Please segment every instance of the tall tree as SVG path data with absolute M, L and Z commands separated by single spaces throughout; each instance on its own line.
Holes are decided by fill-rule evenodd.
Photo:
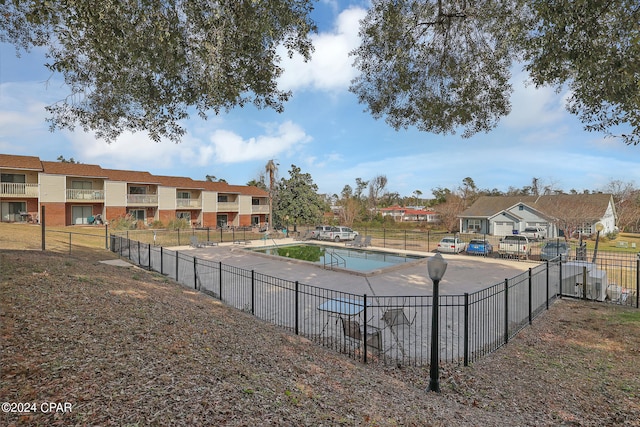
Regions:
M 493 129 L 510 110 L 510 69 L 515 61 L 521 61 L 536 85 L 567 86 L 571 94 L 567 108 L 581 119 L 587 130 L 615 134 L 619 125 L 629 126 L 632 132 L 617 134 L 627 143 L 640 144 L 640 85 L 638 81 L 637 65 L 640 61 L 640 13 L 637 0 L 456 0 L 373 0 L 372 5 L 360 28 L 361 44 L 353 53 L 360 73 L 353 81 L 351 89 L 375 118 L 383 118 L 396 129 L 414 126 L 423 131 L 447 134 L 462 130 L 463 138 Z
M 250 103 L 260 108 L 269 107 L 281 112 L 291 93 L 277 89 L 277 79 L 282 73 L 277 47 L 284 46 L 291 57 L 295 51 L 308 60 L 313 47 L 308 35 L 316 28 L 309 16 L 313 6 L 313 0 L 220 1 L 213 2 L 184 0 L 164 1 L 103 1 L 69 0 L 61 1 L 8 0 L 0 2 L 0 41 L 14 44 L 19 51 L 44 46 L 50 61 L 45 65 L 50 71 L 62 74 L 70 93 L 59 102 L 48 107 L 52 127 L 73 129 L 77 124 L 87 130 L 94 130 L 99 137 L 112 140 L 126 130 L 135 131 L 146 130 L 154 141 L 164 137 L 178 142 L 185 131 L 179 123 L 189 116 L 189 109 L 195 109 L 200 117 Z
M 275 163 L 273 159 L 270 159 L 265 166 L 265 170 L 269 177 L 269 227 L 273 227 L 273 200 L 274 194 L 275 176 L 278 168 L 276 167 L 280 164 Z
M 310 224 L 317 223 L 322 217 L 324 203 L 321 196 L 317 194 L 318 186 L 314 183 L 310 174 L 306 173 L 302 173 L 299 167 L 292 164 L 288 179 L 282 178 L 279 183 L 276 196 L 277 200 L 277 211 L 276 216 L 279 221 L 283 221 L 287 216 L 294 225 L 294 231 L 297 231 L 297 224 Z

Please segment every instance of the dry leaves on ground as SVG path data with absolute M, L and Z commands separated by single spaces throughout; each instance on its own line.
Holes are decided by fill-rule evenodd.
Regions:
M 470 367 L 443 367 L 442 394 L 425 393 L 429 368 L 398 368 L 361 364 L 227 306 L 212 298 L 173 283 L 160 275 L 135 268 L 116 267 L 96 262 L 110 254 L 103 252 L 74 253 L 74 257 L 36 251 L 0 251 L 1 356 L 0 397 L 6 402 L 70 402 L 72 410 L 65 412 L 2 413 L 1 425 L 309 425 L 434 426 L 501 425 L 640 425 L 640 318 L 637 310 L 573 301 L 561 301 L 503 349 Z

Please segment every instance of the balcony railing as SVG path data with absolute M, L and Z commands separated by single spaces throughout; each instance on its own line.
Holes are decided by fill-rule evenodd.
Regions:
M 38 184 L 16 183 L 0 183 L 0 195 L 4 197 L 18 196 L 29 197 L 38 197 Z
M 158 204 L 158 194 L 127 194 L 127 201 L 128 205 L 154 205 L 154 206 Z
M 202 203 L 200 199 L 193 199 L 179 198 L 177 199 L 176 200 L 176 206 L 179 208 L 200 208 L 202 207 Z
M 239 203 L 237 202 L 218 202 L 218 212 L 238 212 L 239 210 Z
M 257 214 L 265 214 L 269 213 L 269 205 L 252 205 L 252 213 Z
M 67 200 L 80 201 L 104 201 L 104 190 L 99 190 L 77 189 L 66 189 L 66 196 Z

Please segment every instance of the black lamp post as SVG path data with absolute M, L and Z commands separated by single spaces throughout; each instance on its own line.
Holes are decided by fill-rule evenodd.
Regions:
M 429 276 L 433 283 L 433 296 L 432 319 L 431 346 L 430 375 L 429 385 L 427 391 L 440 392 L 439 379 L 439 289 L 439 283 L 445 273 L 447 267 L 447 263 L 439 252 L 437 254 L 429 258 L 427 264 L 428 272 Z
M 593 255 L 592 261 L 595 265 L 598 249 L 599 238 L 601 231 L 604 229 L 604 225 L 600 222 L 596 222 L 595 227 L 597 232 L 596 237 L 595 247 Z

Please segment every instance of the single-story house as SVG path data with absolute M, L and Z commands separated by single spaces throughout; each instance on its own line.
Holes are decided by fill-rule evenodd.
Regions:
M 438 222 L 439 218 L 437 212 L 416 207 L 402 207 L 397 205 L 385 208 L 380 208 L 379 211 L 383 217 L 386 216 L 391 216 L 394 220 L 399 222 L 410 221 L 425 221 L 429 223 L 433 223 Z
M 598 194 L 566 194 L 535 196 L 484 196 L 479 198 L 467 209 L 459 215 L 461 233 L 478 233 L 502 236 L 518 234 L 528 227 L 540 227 L 544 229 L 548 238 L 553 238 L 564 235 L 569 236 L 575 233 L 580 233 L 589 235 L 596 232 L 596 224 L 600 223 L 604 226 L 601 232 L 605 234 L 616 230 L 617 217 L 612 194 L 596 193 Z

